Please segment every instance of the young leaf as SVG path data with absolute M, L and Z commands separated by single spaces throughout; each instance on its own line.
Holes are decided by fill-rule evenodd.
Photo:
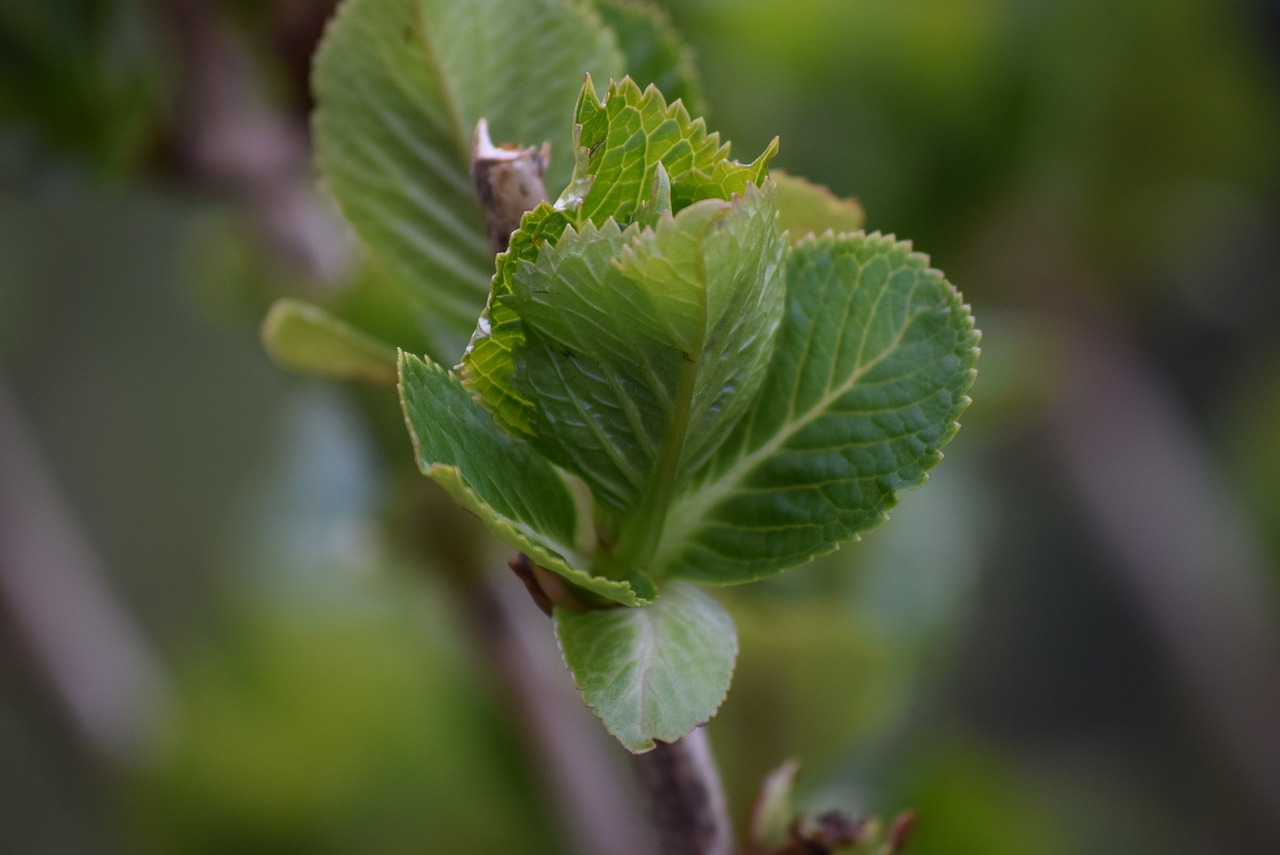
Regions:
M 573 221 L 569 214 L 542 203 L 523 217 L 521 228 L 512 234 L 508 251 L 497 256 L 497 272 L 493 278 L 489 300 L 459 366 L 464 385 L 482 401 L 502 427 L 515 436 L 532 435 L 529 422 L 531 403 L 515 390 L 513 350 L 523 339 L 523 330 L 518 313 L 509 304 L 514 273 L 521 262 L 534 262 L 544 244 L 553 243 Z
M 822 234 L 828 230 L 838 233 L 851 233 L 863 228 L 864 214 L 862 207 L 856 200 L 838 197 L 827 188 L 810 182 L 805 179 L 775 170 L 769 174 L 777 184 L 779 219 L 779 228 L 789 233 L 791 243 L 795 244 L 809 234 Z
M 454 499 L 477 515 L 498 538 L 529 556 L 535 563 L 596 594 L 626 605 L 639 605 L 653 597 L 652 587 L 641 577 L 634 588 L 627 582 L 596 578 L 584 569 L 588 562 L 574 550 L 577 521 L 574 501 L 563 478 L 552 466 L 503 432 L 452 376 L 440 367 L 403 353 L 400 360 L 400 395 L 419 466 L 426 475 L 441 484 Z
M 777 149 L 776 139 L 754 163 L 745 166 L 728 160 L 728 149 L 680 104 L 668 105 L 656 88 L 641 89 L 629 78 L 611 84 L 604 102 L 598 99 L 589 79 L 580 90 L 576 111 L 577 155 L 573 180 L 554 206 L 542 205 L 526 215 L 519 230 L 512 235 L 509 251 L 499 257 L 489 299 L 459 368 L 465 385 L 480 398 L 502 426 L 516 435 L 531 434 L 529 401 L 515 388 L 513 352 L 523 340 L 523 329 L 518 313 L 507 303 L 513 291 L 513 276 L 523 262 L 533 262 L 544 245 L 554 245 L 566 228 L 590 222 L 599 227 L 610 219 L 625 227 L 635 215 L 652 221 L 659 210 L 678 210 L 698 198 L 728 199 L 764 182 L 769 161 Z
M 772 574 L 836 548 L 838 543 L 878 524 L 897 500 L 897 492 L 920 485 L 958 427 L 955 420 L 967 404 L 979 338 L 960 296 L 926 258 L 890 237 L 855 235 L 805 240 L 791 250 L 787 263 L 787 306 L 767 381 L 733 434 L 694 480 L 696 485 L 672 504 L 653 574 L 721 584 L 742 582 Z
M 557 607 L 554 614 L 556 632 L 564 658 L 584 699 L 602 720 L 607 730 L 631 751 L 639 753 L 655 747 L 655 740 L 673 743 L 713 716 L 727 693 L 737 653 L 737 636 L 730 616 L 717 601 L 690 584 L 674 583 L 664 588 L 662 598 L 652 605 L 635 609 L 611 609 L 576 612 Z
M 275 301 L 264 320 L 261 333 L 264 346 L 271 358 L 282 366 L 300 372 L 322 375 L 345 380 L 356 380 L 389 385 L 396 382 L 396 353 L 388 345 L 366 334 L 315 305 L 287 298 Z
M 314 125 L 319 165 L 327 184 L 360 237 L 393 275 L 444 323 L 439 352 L 460 353 L 484 303 L 493 269 L 490 246 L 468 176 L 471 134 L 479 117 L 487 118 L 495 138 L 535 145 L 551 140 L 554 158 L 547 178 L 553 187 L 566 180 L 574 158 L 565 113 L 585 73 L 620 77 L 623 60 L 612 33 L 586 5 L 564 0 L 346 0 L 330 27 L 316 59 L 314 83 L 319 104 Z
M 702 119 L 693 119 L 681 102 L 668 104 L 659 90 L 651 86 L 643 90 L 629 77 L 610 84 L 605 98 L 599 101 L 589 79 L 580 92 L 576 112 L 575 144 L 576 162 L 572 181 L 556 206 L 575 210 L 579 223 L 589 220 L 600 226 L 609 217 L 625 225 L 631 221 L 634 213 L 652 191 L 659 162 L 668 174 L 674 211 L 703 198 L 727 199 L 745 191 L 748 184 L 762 185 L 777 147 L 776 138 L 754 162 L 744 165 L 729 160 L 729 144 L 721 144 L 717 133 L 708 133 Z
M 784 244 L 776 229 L 772 190 L 749 188 L 745 196 L 730 202 L 709 199 L 661 220 L 656 229 L 620 231 L 615 223 L 565 232 L 559 241 L 517 271 L 510 303 L 523 322 L 524 341 L 514 349 L 516 390 L 533 402 L 533 447 L 588 482 L 597 500 L 624 519 L 612 557 L 624 567 L 643 569 L 658 539 L 668 502 L 730 432 L 763 382 L 782 308 L 784 287 L 780 263 Z

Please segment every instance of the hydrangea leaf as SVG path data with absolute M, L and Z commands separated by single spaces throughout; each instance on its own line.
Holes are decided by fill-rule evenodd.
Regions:
M 826 187 L 774 169 L 770 174 L 777 184 L 780 229 L 787 231 L 793 244 L 810 234 L 822 234 L 826 232 L 849 233 L 862 229 L 865 217 L 862 207 L 855 199 L 838 197 Z
M 355 380 L 390 385 L 396 382 L 396 353 L 394 349 L 315 305 L 286 297 L 273 304 L 263 322 L 261 334 L 265 349 L 277 364 L 295 371 L 326 376 L 344 380 Z
M 630 77 L 610 83 L 604 99 L 599 99 L 589 79 L 581 90 L 575 114 L 575 168 L 572 180 L 556 206 L 576 210 L 579 223 L 589 220 L 599 226 L 610 217 L 626 225 L 652 191 L 659 162 L 668 174 L 675 211 L 702 198 L 728 198 L 745 190 L 748 184 L 763 184 L 769 162 L 778 149 L 776 139 L 752 164 L 740 164 L 729 160 L 729 144 L 720 142 L 718 134 L 707 132 L 703 119 L 693 119 L 682 102 L 668 103 L 657 88 L 650 86 L 642 90 Z
M 651 567 L 655 575 L 722 584 L 739 583 L 772 574 L 823 553 L 883 521 L 900 491 L 920 485 L 959 425 L 955 421 L 968 402 L 979 338 L 963 299 L 926 258 L 891 237 L 858 235 L 806 239 L 792 249 L 787 260 L 787 305 L 767 381 L 731 437 L 694 479 L 695 485 L 671 504 L 661 548 Z
M 527 214 L 512 237 L 508 253 L 499 256 L 486 309 L 478 322 L 459 369 L 463 382 L 488 408 L 503 427 L 517 435 L 531 435 L 529 400 L 515 388 L 513 353 L 525 338 L 518 313 L 505 304 L 512 293 L 513 274 L 524 261 L 533 262 L 543 246 L 554 244 L 566 228 L 590 222 L 598 226 L 610 219 L 625 226 L 637 217 L 651 225 L 663 211 L 679 210 L 699 198 L 727 199 L 765 181 L 768 162 L 777 149 L 776 141 L 750 165 L 737 164 L 728 159 L 728 147 L 677 103 L 670 106 L 653 86 L 642 91 L 630 77 L 611 84 L 604 100 L 598 98 L 589 78 L 577 97 L 575 138 L 579 143 L 574 179 L 554 206 L 542 205 Z M 622 191 L 609 190 L 620 181 Z
M 640 605 L 653 597 L 653 589 L 642 576 L 635 587 L 627 582 L 594 577 L 586 568 L 589 562 L 575 551 L 578 520 L 574 500 L 561 473 L 522 443 L 509 437 L 444 368 L 402 353 L 399 366 L 401 400 L 420 470 L 447 490 L 454 499 L 477 515 L 498 538 L 529 556 L 536 564 L 556 573 L 572 583 L 623 605 Z
M 554 188 L 567 180 L 574 158 L 564 105 L 571 104 L 584 73 L 620 77 L 624 61 L 613 34 L 586 4 L 564 0 L 346 0 L 329 28 L 316 60 L 314 82 L 318 104 L 314 125 L 319 167 L 347 219 L 376 258 L 432 315 L 439 341 L 435 351 L 457 356 L 474 326 L 488 290 L 494 265 L 481 214 L 469 181 L 470 136 L 479 117 L 487 118 L 496 139 L 552 143 L 554 155 L 548 178 Z
M 523 330 L 519 315 L 509 303 L 514 274 L 521 261 L 534 262 L 543 246 L 554 242 L 574 220 L 570 215 L 547 204 L 541 204 L 522 219 L 521 228 L 512 234 L 508 250 L 498 255 L 489 300 L 458 368 L 465 386 L 481 400 L 504 429 L 516 436 L 532 435 L 532 429 L 529 423 L 531 404 L 514 387 L 512 350 L 523 341 Z
M 712 717 L 728 692 L 738 648 L 737 635 L 730 616 L 717 601 L 691 584 L 675 583 L 665 586 L 660 601 L 637 609 L 612 609 L 577 612 L 556 608 L 555 627 L 563 656 L 587 704 L 596 712 L 609 732 L 631 751 L 638 753 L 654 748 L 656 741 L 675 742 Z
M 734 201 L 705 200 L 673 216 L 663 216 L 655 229 L 621 228 L 611 221 L 598 229 L 588 222 L 580 231 L 566 230 L 558 242 L 516 272 L 510 303 L 522 320 L 525 340 L 514 350 L 516 387 L 533 404 L 531 444 L 543 455 L 584 479 L 598 501 L 623 521 L 609 555 L 620 567 L 644 569 L 659 536 L 668 503 L 732 430 L 763 382 L 782 309 L 784 289 L 780 263 L 785 243 L 776 230 L 772 188 L 752 189 Z

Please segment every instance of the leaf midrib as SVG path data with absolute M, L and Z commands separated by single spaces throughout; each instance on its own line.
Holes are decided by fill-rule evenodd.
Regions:
M 892 341 L 868 363 L 856 367 L 848 379 L 822 397 L 800 417 L 788 421 L 767 441 L 741 458 L 720 476 L 702 486 L 674 504 L 669 515 L 675 522 L 674 531 L 668 530 L 667 546 L 658 556 L 657 568 L 665 565 L 671 555 L 683 542 L 688 533 L 694 530 L 709 509 L 730 493 L 733 487 L 765 460 L 782 448 L 794 435 L 822 417 L 830 406 L 852 390 L 867 374 L 897 350 L 907 331 L 917 319 L 926 314 L 929 310 L 922 310 L 908 315 Z M 890 290 L 887 286 L 877 301 L 877 308 L 881 297 Z M 912 289 L 912 294 L 920 283 L 918 278 Z
M 703 241 L 729 211 L 727 207 L 704 223 L 698 236 L 698 280 L 701 285 L 698 296 L 698 317 L 695 327 L 695 337 L 689 350 L 683 353 L 683 363 L 674 398 L 671 423 L 663 439 L 654 473 L 637 508 L 639 524 L 620 545 L 618 561 L 624 567 L 646 571 L 659 550 L 684 446 L 687 438 L 705 343 L 708 320 L 708 281 Z

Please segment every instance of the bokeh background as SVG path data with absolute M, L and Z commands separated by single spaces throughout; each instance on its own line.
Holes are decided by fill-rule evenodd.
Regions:
M 921 816 L 914 854 L 1280 853 L 1280 3 L 1255 0 L 671 0 L 663 5 L 697 53 L 710 122 L 749 157 L 780 134 L 780 166 L 862 200 L 869 228 L 912 238 L 968 297 L 985 334 L 974 404 L 929 486 L 907 496 L 889 524 L 817 565 L 728 595 L 743 637 L 736 685 L 711 731 L 739 824 L 761 776 L 793 755 L 802 758 L 802 807 Z M 0 0 L 0 851 L 19 853 L 246 852 L 583 852 L 594 826 L 627 830 L 639 810 L 615 804 L 567 810 L 561 765 L 598 754 L 598 792 L 629 797 L 625 762 L 590 728 L 551 758 L 529 750 L 522 706 L 449 579 L 456 562 L 503 563 L 442 515 L 416 475 L 392 395 L 289 375 L 267 360 L 257 328 L 271 300 L 286 294 L 371 312 L 378 292 L 309 175 L 307 64 L 331 5 L 323 0 Z M 512 617 L 524 604 L 506 578 L 492 593 Z

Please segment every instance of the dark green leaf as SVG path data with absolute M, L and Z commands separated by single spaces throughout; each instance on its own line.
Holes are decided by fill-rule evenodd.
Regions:
M 445 369 L 403 353 L 400 362 L 401 397 L 420 470 L 443 486 L 458 502 L 473 512 L 504 542 L 528 555 L 535 563 L 594 593 L 623 604 L 635 605 L 652 596 L 652 588 L 635 591 L 628 583 L 594 577 L 585 569 L 589 561 L 577 551 L 579 521 L 572 495 L 561 474 L 522 443 L 510 438 Z
M 787 262 L 787 307 L 768 377 L 749 414 L 696 479 L 696 485 L 672 504 L 654 574 L 727 585 L 775 573 L 825 552 L 883 521 L 899 492 L 921 484 L 954 433 L 974 375 L 978 336 L 960 295 L 924 257 L 890 237 L 855 235 L 806 240 L 793 248 Z

